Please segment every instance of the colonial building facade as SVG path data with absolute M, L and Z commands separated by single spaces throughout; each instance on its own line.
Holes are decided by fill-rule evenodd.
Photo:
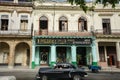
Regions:
M 91 65 L 89 64 L 95 65 L 99 65 L 103 67 L 107 67 L 111 66 L 120 67 L 120 58 L 119 43 L 120 39 L 119 32 L 120 34 L 119 28 L 120 24 L 119 22 L 120 16 L 119 11 L 120 13 L 120 8 L 119 3 L 116 7 L 116 9 L 112 9 L 110 5 L 104 8 L 101 4 L 96 5 L 95 10 L 93 11 L 89 11 L 85 14 L 79 7 L 72 5 L 72 6 L 68 3 L 50 2 L 38 3 L 40 2 L 35 2 L 34 11 L 33 10 L 34 20 L 34 30 L 33 42 L 32 67 L 46 65 L 52 66 L 54 64 L 58 62 L 68 62 L 72 63 L 76 65 Z
M 61 62 L 68 62 L 73 64 L 77 66 L 97 65 L 99 65 L 103 67 L 107 67 L 112 66 L 120 68 L 120 35 L 119 37 L 120 31 L 120 22 L 119 24 L 120 18 L 120 5 L 118 4 L 115 9 L 111 8 L 111 6 L 106 6 L 108 7 L 103 8 L 102 4 L 97 4 L 94 10 L 95 11 L 89 11 L 85 13 L 84 11 L 79 8 L 79 6 L 73 5 L 67 2 L 63 2 L 51 1 L 43 2 L 37 1 L 37 0 L 32 3 L 31 2 L 27 2 L 24 0 L 1 0 L 0 3 L 0 67 L 5 66 L 11 68 L 13 68 L 17 66 L 33 68 L 33 69 L 37 66 L 52 66 L 56 63 Z M 90 3 L 88 3 L 89 6 L 93 5 Z
M 32 53 L 31 47 L 32 43 L 31 38 L 32 38 L 31 33 L 32 14 L 32 5 L 31 3 L 15 0 L 1 0 L 0 3 L 0 67 L 4 66 L 11 68 L 18 66 L 25 66 L 30 67 L 31 61 L 31 57 Z
M 111 9 L 111 6 L 107 6 L 106 8 L 102 8 L 102 6 L 101 5 L 97 6 L 96 7 L 95 11 L 94 12 L 94 26 L 96 41 L 97 50 L 98 58 L 99 65 L 105 67 L 112 66 L 120 68 L 120 34 L 119 36 L 120 32 L 120 22 L 119 24 L 120 16 L 120 5 L 118 4 L 115 9 Z
M 75 65 L 80 65 L 78 66 L 85 65 L 91 65 L 89 64 L 97 65 L 97 59 L 96 50 L 95 37 L 91 31 L 92 25 L 93 24 L 92 17 L 91 18 L 92 13 L 90 12 L 86 14 L 78 7 L 80 6 L 72 6 L 68 3 L 52 2 L 48 2 L 48 1 L 44 3 L 35 2 L 34 5 L 33 16 L 34 14 L 34 32 L 33 41 L 32 63 L 32 67 L 45 65 L 47 66 L 51 66 L 59 62 L 67 62 L 72 63 Z

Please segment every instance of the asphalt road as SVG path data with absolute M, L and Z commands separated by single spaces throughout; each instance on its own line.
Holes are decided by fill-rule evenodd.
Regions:
M 84 80 L 120 80 L 120 72 L 102 72 L 96 73 L 88 72 L 88 77 L 83 79 Z M 34 80 L 35 74 L 36 76 L 37 71 L 7 71 L 9 72 L 6 71 L 4 72 L 0 72 L 0 76 L 15 76 L 16 78 L 16 80 Z

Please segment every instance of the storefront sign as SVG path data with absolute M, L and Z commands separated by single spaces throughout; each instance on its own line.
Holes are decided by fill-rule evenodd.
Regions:
M 69 39 L 65 38 L 39 38 L 37 39 L 36 40 L 36 44 L 72 44 L 85 45 L 90 45 L 92 42 L 91 38 L 67 38 Z

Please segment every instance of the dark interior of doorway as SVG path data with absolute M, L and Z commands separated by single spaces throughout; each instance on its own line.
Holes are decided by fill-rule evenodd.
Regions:
M 27 64 L 29 67 L 30 59 L 30 49 L 27 49 Z
M 57 61 L 58 63 L 62 62 L 66 62 L 66 47 L 57 47 Z
M 39 61 L 41 66 L 43 66 L 47 65 L 45 66 L 49 65 L 49 51 L 50 47 L 40 47 L 39 50 L 40 48 L 39 56 L 40 54 L 39 58 L 40 56 L 40 61 Z M 43 63 L 40 62 L 43 61 Z
M 108 61 L 107 59 L 108 66 L 115 66 L 117 61 L 116 58 L 116 53 L 117 55 L 116 51 L 116 47 L 114 46 L 107 46 L 106 49 L 107 54 L 108 58 L 107 57 Z
M 79 66 L 86 66 L 87 65 L 86 58 L 86 48 L 84 47 L 78 47 L 77 50 L 77 62 Z

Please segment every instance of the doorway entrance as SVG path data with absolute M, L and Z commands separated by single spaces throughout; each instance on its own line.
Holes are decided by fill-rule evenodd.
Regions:
M 66 62 L 66 47 L 57 47 L 57 63 L 64 62 Z
M 84 47 L 78 47 L 77 50 L 77 62 L 79 66 L 87 65 L 86 56 L 86 48 Z
M 48 47 L 40 47 L 40 54 L 39 52 L 40 58 L 40 65 L 48 65 L 49 61 L 49 52 L 50 48 Z
M 114 46 L 108 46 L 106 47 L 107 53 L 108 58 L 107 56 L 108 59 L 107 60 L 108 66 L 116 66 L 117 59 L 116 54 L 116 47 Z

